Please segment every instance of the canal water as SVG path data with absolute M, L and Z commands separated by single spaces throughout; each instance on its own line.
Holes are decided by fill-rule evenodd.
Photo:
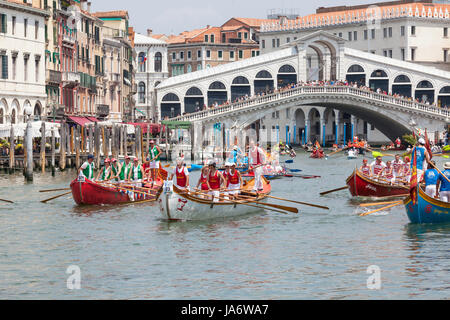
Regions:
M 161 220 L 157 206 L 146 204 L 115 207 L 77 207 L 69 195 L 44 204 L 39 201 L 61 193 L 38 193 L 40 189 L 67 188 L 75 172 L 58 172 L 56 176 L 35 174 L 33 184 L 26 184 L 22 175 L 0 175 L 0 198 L 14 200 L 14 204 L 0 203 L 0 299 L 316 299 L 437 299 L 450 298 L 450 254 L 449 249 L 450 225 L 410 225 L 402 205 L 364 218 L 357 215 L 362 211 L 346 190 L 320 198 L 320 192 L 344 186 L 346 178 L 362 160 L 348 160 L 342 153 L 325 160 L 309 159 L 306 153 L 299 152 L 294 164 L 289 164 L 290 168 L 302 169 L 304 174 L 321 175 L 321 179 L 306 180 L 298 178 L 276 180 L 272 182 L 274 196 L 282 197 L 329 206 L 330 211 L 299 205 L 300 214 L 286 214 L 267 211 L 237 218 L 200 222 L 179 222 L 171 223 Z M 80 269 L 80 289 L 68 290 L 67 281 L 71 274 L 67 272 L 70 265 Z M 375 277 L 379 273 L 366 272 L 379 269 L 380 289 L 369 289 L 367 284 L 369 277 Z M 190 181 L 198 180 L 199 172 L 194 172 Z M 442 164 L 445 159 L 439 158 L 437 163 Z

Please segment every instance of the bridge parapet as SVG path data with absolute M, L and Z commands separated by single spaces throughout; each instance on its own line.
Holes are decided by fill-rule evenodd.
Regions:
M 353 96 L 366 98 L 368 101 L 384 103 L 386 108 L 396 107 L 400 107 L 422 113 L 429 116 L 436 116 L 444 118 L 450 117 L 450 111 L 433 106 L 405 99 L 352 87 L 346 86 L 300 86 L 297 87 L 262 96 L 254 97 L 241 102 L 225 105 L 219 107 L 183 115 L 172 119 L 178 121 L 191 121 L 193 122 L 205 120 L 211 118 L 220 118 L 220 116 L 227 116 L 239 111 L 243 111 L 274 102 L 279 102 L 284 99 L 306 97 L 319 94 L 323 94 L 328 97 L 337 96 Z

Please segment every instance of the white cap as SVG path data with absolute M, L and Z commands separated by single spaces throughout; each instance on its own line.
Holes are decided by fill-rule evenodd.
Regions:
M 425 140 L 422 138 L 421 138 L 418 140 L 419 144 L 424 145 L 425 145 Z

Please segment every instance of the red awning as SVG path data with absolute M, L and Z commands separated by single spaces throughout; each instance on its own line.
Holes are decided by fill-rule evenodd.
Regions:
M 142 129 L 142 131 L 145 135 L 147 132 L 148 125 L 149 126 L 150 132 L 150 133 L 154 135 L 160 133 L 161 129 L 161 125 L 160 124 L 150 123 L 126 123 L 128 124 L 136 126 L 134 127 L 140 126 Z
M 87 124 L 92 123 L 92 121 L 85 117 L 83 117 L 69 116 L 68 119 L 72 121 L 81 126 L 85 126 Z
M 93 122 L 100 122 L 100 120 L 96 119 L 98 118 L 92 117 L 86 117 L 87 119 Z

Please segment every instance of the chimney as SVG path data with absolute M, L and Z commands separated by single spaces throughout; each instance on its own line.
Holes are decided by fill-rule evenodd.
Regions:
M 210 25 L 207 25 L 207 29 L 211 28 L 210 27 Z
M 87 2 L 87 12 L 90 13 L 91 11 L 91 2 Z
M 150 38 L 152 34 L 152 29 L 147 29 L 147 34 Z

